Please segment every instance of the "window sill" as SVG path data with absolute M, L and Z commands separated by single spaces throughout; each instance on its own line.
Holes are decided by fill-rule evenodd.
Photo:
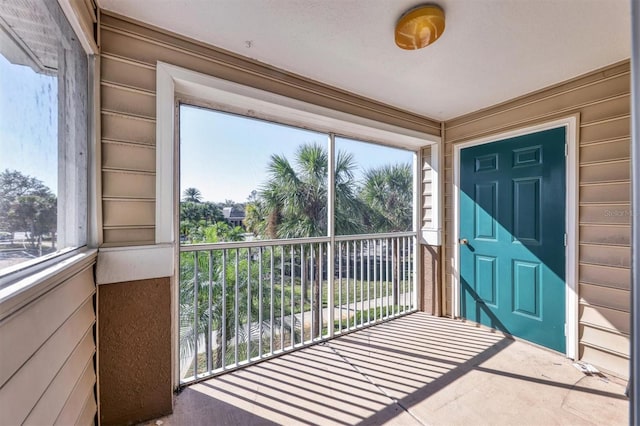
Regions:
M 59 255 L 33 266 L 33 268 L 23 269 L 18 273 L 4 277 L 0 283 L 0 321 L 17 311 L 40 296 L 73 276 L 89 267 L 95 263 L 97 250 L 83 247 Z

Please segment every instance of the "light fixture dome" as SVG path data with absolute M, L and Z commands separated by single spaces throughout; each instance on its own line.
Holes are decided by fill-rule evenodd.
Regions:
M 436 41 L 442 34 L 445 28 L 445 19 L 444 12 L 438 5 L 424 5 L 412 9 L 408 11 L 398 20 L 395 30 L 395 41 L 398 47 L 407 50 L 414 50 L 426 47 Z

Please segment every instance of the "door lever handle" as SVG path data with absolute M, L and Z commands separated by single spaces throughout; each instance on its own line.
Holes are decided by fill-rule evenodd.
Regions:
M 460 245 L 468 245 L 468 239 L 464 238 L 460 239 L 459 240 Z

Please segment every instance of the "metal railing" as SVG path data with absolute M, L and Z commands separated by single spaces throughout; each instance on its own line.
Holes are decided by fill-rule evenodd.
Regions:
M 278 240 L 200 244 L 180 246 L 179 316 L 180 383 L 188 383 L 245 365 L 415 310 L 417 301 L 416 290 L 416 233 L 402 233 Z

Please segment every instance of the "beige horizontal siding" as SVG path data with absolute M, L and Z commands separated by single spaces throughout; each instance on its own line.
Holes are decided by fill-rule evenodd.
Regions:
M 626 289 L 620 289 L 586 283 L 581 283 L 579 288 L 580 294 L 580 299 L 582 303 L 594 306 L 600 306 L 621 311 L 629 311 L 630 307 L 630 291 Z
M 452 129 L 460 127 L 463 137 L 468 137 L 474 133 L 472 129 L 481 128 L 484 133 L 488 133 L 492 126 L 499 127 L 507 127 L 514 122 L 533 120 L 539 120 L 541 116 L 550 116 L 560 113 L 564 110 L 571 111 L 584 108 L 586 106 L 624 95 L 629 96 L 630 90 L 629 82 L 630 64 L 628 60 L 601 70 L 596 71 L 530 94 L 527 94 L 513 100 L 447 121 L 445 125 L 448 140 L 456 139 L 449 133 Z M 586 99 L 574 96 L 574 92 L 585 90 L 592 93 Z M 512 111 L 521 111 L 514 116 L 504 116 Z M 540 105 L 546 106 L 541 109 Z M 538 115 L 534 111 L 539 111 Z
M 630 178 L 630 161 L 627 159 L 623 160 L 610 161 L 580 165 L 580 184 L 593 183 L 599 183 L 621 181 L 629 182 Z
M 156 111 L 156 100 L 154 92 L 132 88 L 103 81 L 101 87 L 101 102 L 103 111 L 112 111 L 150 119 L 155 119 Z
M 431 147 L 426 147 L 422 149 L 422 186 L 421 190 L 422 198 L 422 228 L 428 228 L 431 226 L 432 218 L 432 179 L 431 170 L 432 172 L 431 163 Z
M 629 84 L 630 64 L 626 61 L 505 103 L 445 122 L 445 239 L 444 266 L 446 273 L 444 284 L 448 303 L 444 311 L 451 313 L 451 283 L 453 248 L 453 144 L 493 134 L 524 127 L 579 113 L 580 117 L 579 141 L 578 248 L 579 318 L 580 358 L 625 377 L 628 373 L 629 305 L 630 267 L 630 123 Z
M 580 145 L 582 146 L 593 143 L 605 141 L 609 141 L 622 138 L 629 138 L 630 134 L 630 118 L 628 114 L 624 116 L 614 119 L 599 121 L 588 124 L 582 124 L 580 131 Z
M 104 139 L 155 146 L 155 129 L 156 125 L 154 119 L 143 118 L 110 111 L 103 111 L 101 120 L 102 136 Z
M 585 125 L 603 120 L 624 116 L 629 114 L 630 102 L 630 95 L 623 90 L 622 89 L 623 94 L 618 96 L 611 97 L 599 102 L 592 103 L 587 106 L 581 108 L 581 122 Z
M 95 343 L 94 338 L 95 311 L 94 306 L 95 285 L 93 278 L 93 264 L 91 264 L 0 322 L 0 360 L 0 424 L 31 424 L 35 425 L 52 424 L 64 414 L 64 424 L 92 423 L 96 413 L 94 388 L 96 381 L 94 366 Z M 73 398 L 82 399 L 84 412 L 70 408 Z
M 601 329 L 617 332 L 628 335 L 630 331 L 630 316 L 629 312 L 599 306 L 589 305 L 582 303 L 580 306 L 580 313 L 581 325 L 589 325 Z
M 588 225 L 581 225 L 579 231 L 580 243 L 600 244 L 611 245 L 630 246 L 631 233 L 629 226 L 605 225 L 598 225 L 590 224 Z
M 155 220 L 155 204 L 154 200 L 127 199 L 104 199 L 103 204 L 103 223 L 106 230 L 114 227 L 125 227 L 154 226 Z
M 627 137 L 619 140 L 596 143 L 581 146 L 579 152 L 580 160 L 581 164 L 586 165 L 592 163 L 620 160 L 624 160 L 630 158 L 630 141 Z
M 628 336 L 609 332 L 608 331 L 592 327 L 581 326 L 580 329 L 583 342 L 593 348 L 608 348 L 611 353 L 620 357 L 628 357 L 630 354 L 630 349 Z
M 608 204 L 596 205 L 583 205 L 579 207 L 579 221 L 580 225 L 603 225 L 607 224 L 614 225 L 630 225 L 631 221 L 630 214 L 630 203 L 620 204 L 606 203 Z
M 149 226 L 145 227 L 137 226 L 130 228 L 123 227 L 111 228 L 105 228 L 103 236 L 104 241 L 103 245 L 107 247 L 121 246 L 124 245 L 144 245 L 155 239 L 155 226 Z
M 104 140 L 102 141 L 102 155 L 103 169 L 118 170 L 137 172 L 154 172 L 156 164 L 156 152 L 155 147 L 146 145 L 135 144 Z
M 630 271 L 625 268 L 621 268 L 603 265 L 598 265 L 583 263 L 579 263 L 579 277 L 581 282 L 600 285 L 602 286 L 620 289 L 630 289 Z
M 583 341 L 579 349 L 579 358 L 584 361 L 619 375 L 620 373 L 628 370 L 629 366 L 629 356 L 618 354 L 606 348 Z M 628 376 L 623 373 L 624 378 Z
M 103 198 L 122 198 L 155 199 L 156 181 L 155 173 L 149 172 L 144 172 L 115 170 L 103 169 Z
M 631 258 L 631 251 L 630 247 L 606 245 L 579 244 L 580 261 L 584 263 L 594 264 L 617 267 L 630 268 Z
M 630 182 L 626 181 L 622 182 L 582 185 L 579 190 L 579 199 L 581 204 L 594 203 L 623 203 L 629 201 L 630 187 Z
M 107 246 L 153 244 L 155 237 L 154 225 L 155 173 L 156 62 L 163 61 L 200 72 L 329 108 L 386 123 L 439 136 L 441 123 L 371 100 L 363 98 L 251 60 L 219 49 L 105 12 L 101 16 L 100 38 L 101 48 L 102 173 L 103 211 L 103 243 Z
M 155 65 L 150 65 L 139 62 L 134 59 L 120 57 L 106 53 L 104 48 L 101 55 L 101 79 L 103 84 L 108 83 L 118 86 L 125 87 L 129 87 L 133 89 L 142 90 L 155 94 L 156 86 L 156 76 Z

